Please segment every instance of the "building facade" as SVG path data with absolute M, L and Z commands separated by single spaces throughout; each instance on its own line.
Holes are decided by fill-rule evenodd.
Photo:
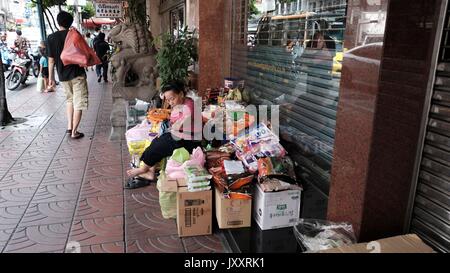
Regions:
M 359 241 L 368 241 L 413 232 L 441 251 L 450 251 L 450 112 L 448 34 L 448 0 L 366 0 L 256 1 L 256 7 L 267 7 L 258 14 L 251 14 L 248 0 L 228 0 L 150 1 L 150 15 L 152 19 L 152 32 L 172 31 L 187 21 L 199 30 L 199 93 L 205 92 L 207 88 L 221 86 L 224 78 L 229 76 L 244 79 L 254 104 L 280 105 L 280 128 L 281 138 L 298 167 L 298 174 L 305 188 L 301 218 L 321 218 L 352 223 Z M 180 22 L 182 4 L 185 18 Z

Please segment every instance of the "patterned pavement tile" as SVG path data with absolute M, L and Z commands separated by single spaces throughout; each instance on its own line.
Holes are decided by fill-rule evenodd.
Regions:
M 18 224 L 24 213 L 27 207 L 26 205 L 21 205 L 23 206 L 0 207 L 0 230 L 8 229 L 11 228 L 15 228 Z
M 125 197 L 126 203 L 125 207 L 127 212 L 130 211 L 136 211 L 142 208 L 160 208 L 159 197 L 159 193 L 156 188 L 155 184 L 150 185 L 150 186 L 134 190 L 125 190 Z
M 116 217 L 111 217 L 91 219 L 87 219 L 74 222 L 72 228 L 70 235 L 69 241 L 75 241 L 79 242 L 81 246 L 85 246 L 94 245 L 113 242 L 122 241 L 123 239 L 123 216 L 114 216 Z
M 24 159 L 28 158 L 27 156 L 46 158 L 51 158 L 55 155 L 56 151 L 54 148 L 36 148 L 31 147 L 27 149 L 24 154 Z
M 80 195 L 81 198 L 86 197 L 90 197 L 110 195 L 116 195 L 120 194 L 123 195 L 123 182 L 121 178 L 98 178 L 84 181 L 82 187 Z
M 125 244 L 122 240 L 121 242 L 105 243 L 96 245 L 86 246 L 82 246 L 81 249 L 81 253 L 125 253 Z
M 53 252 L 55 251 L 60 252 L 64 251 L 67 238 L 70 228 L 70 223 L 63 223 L 61 224 L 43 225 L 39 226 L 25 227 L 17 229 L 4 249 L 4 253 L 32 253 Z
M 83 179 L 84 173 L 85 172 L 84 168 L 78 168 L 76 169 L 49 169 L 46 174 L 42 181 L 41 185 L 66 184 L 64 183 L 81 183 Z
M 91 153 L 89 156 L 88 160 L 88 164 L 89 166 L 106 165 L 104 164 L 111 165 L 119 165 L 121 164 L 121 160 L 120 153 L 116 155 L 112 155 L 108 153 Z
M 21 159 L 14 164 L 10 171 L 11 172 L 17 172 L 38 171 L 44 171 L 48 168 L 49 164 L 49 161 L 42 160 L 38 158 L 32 159 L 27 159 L 29 158 L 25 159 Z
M 126 253 L 183 253 L 185 252 L 180 238 L 176 235 L 167 236 L 147 238 L 132 240 L 127 241 L 126 248 Z
M 5 166 L 10 167 L 18 160 L 22 153 L 21 151 L 16 151 L 8 150 L 10 151 L 3 150 L 2 151 L 0 147 L 0 163 Z
M 32 187 L 37 187 L 40 183 L 45 173 L 45 170 L 41 171 L 23 171 L 17 172 L 10 170 L 9 174 L 6 175 L 0 182 L 0 190 L 7 189 L 19 188 Z
M 86 174 L 85 178 L 88 180 L 99 178 L 112 177 L 122 177 L 122 165 L 113 165 L 103 164 L 105 165 L 89 166 L 87 167 Z
M 80 187 L 80 183 L 73 183 L 71 184 L 65 184 L 45 185 L 41 185 L 38 189 L 35 195 L 32 200 L 32 204 L 39 203 L 47 203 L 60 201 L 77 200 Z
M 21 227 L 28 226 L 32 226 L 53 224 L 60 223 L 71 222 L 73 217 L 76 205 L 76 201 L 72 200 L 70 201 L 61 201 L 57 202 L 45 203 L 31 204 L 26 211 L 24 216 L 19 226 Z
M 111 196 L 99 196 L 80 199 L 76 212 L 75 216 L 75 220 L 89 219 L 96 218 L 116 216 L 123 215 L 123 195 L 113 195 Z
M 184 244 L 188 253 L 221 253 L 225 252 L 221 239 L 218 235 L 213 234 L 213 235 L 204 236 L 200 236 L 181 238 Z
M 36 191 L 37 187 L 27 187 L 25 188 L 19 188 L 0 190 L 0 207 L 6 207 L 17 206 L 26 205 L 29 203 L 33 196 Z
M 131 240 L 139 238 L 143 238 L 154 237 L 178 234 L 176 222 L 174 219 L 163 219 L 160 208 L 142 208 L 138 210 L 131 212 L 127 212 L 126 217 L 125 223 L 126 231 L 126 239 Z
M 22 158 L 27 159 L 31 159 L 31 158 L 35 159 L 39 159 L 41 160 L 50 162 L 54 155 L 55 154 L 50 154 L 46 152 L 48 151 L 38 150 L 27 150 L 23 152 Z
M 13 233 L 14 229 L 0 229 L 0 252 L 1 254 L 4 247 L 7 243 L 9 239 Z
M 70 156 L 72 157 L 65 157 L 57 158 L 53 160 L 49 168 L 53 170 L 58 169 L 81 169 L 85 167 L 87 158 L 85 157 L 74 157 Z
M 80 146 L 68 147 L 61 147 L 56 153 L 54 158 L 59 158 L 64 157 L 62 158 L 73 157 L 84 157 L 88 155 L 89 151 L 89 146 L 85 146 L 79 145 Z

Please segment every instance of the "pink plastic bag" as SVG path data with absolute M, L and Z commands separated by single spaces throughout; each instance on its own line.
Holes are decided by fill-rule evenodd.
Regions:
M 62 62 L 65 66 L 73 64 L 78 65 L 85 67 L 96 65 L 102 63 L 92 48 L 90 48 L 86 41 L 80 33 L 74 28 L 70 28 L 66 37 L 63 50 L 60 57 Z
M 135 141 L 140 141 L 144 140 L 151 139 L 150 135 L 150 131 L 152 127 L 150 123 L 148 121 L 144 120 L 143 122 L 128 130 L 125 135 L 126 135 L 126 139 L 128 143 Z
M 190 159 L 182 164 L 181 164 L 174 160 L 169 159 L 167 162 L 166 169 L 166 173 L 170 179 L 178 179 L 185 178 L 185 172 L 184 170 L 185 166 L 200 166 L 204 167 L 205 163 L 205 156 L 201 148 L 202 147 L 197 147 L 193 152 Z

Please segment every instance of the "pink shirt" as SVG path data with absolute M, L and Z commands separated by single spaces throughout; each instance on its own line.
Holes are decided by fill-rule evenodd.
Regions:
M 173 127 L 172 134 L 180 138 L 188 140 L 192 139 L 192 133 L 197 133 L 202 131 L 202 127 L 201 113 L 198 120 L 194 120 L 194 101 L 190 98 L 185 98 L 184 104 L 176 106 L 172 109 L 170 119 L 170 125 L 172 126 L 178 122 L 183 122 L 180 127 L 179 123 L 178 125 Z M 184 129 L 184 124 L 189 127 Z

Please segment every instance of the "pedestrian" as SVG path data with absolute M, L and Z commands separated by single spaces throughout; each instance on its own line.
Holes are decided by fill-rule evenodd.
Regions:
M 5 32 L 1 34 L 0 39 L 0 47 L 6 47 L 7 49 L 7 36 L 6 32 Z
M 17 36 L 15 42 L 14 40 L 14 45 L 17 49 L 22 51 L 27 52 L 30 47 L 31 47 L 30 44 L 29 40 L 22 36 L 22 31 L 20 30 L 16 30 L 16 32 Z
M 88 31 L 85 35 L 85 39 L 90 48 L 93 48 L 93 39 L 91 37 L 91 33 L 89 32 Z M 92 66 L 90 67 L 92 71 L 94 71 L 94 67 Z M 86 71 L 89 71 L 89 67 L 88 68 L 87 66 Z
M 51 86 L 54 86 L 54 67 L 56 67 L 59 79 L 61 82 L 66 98 L 67 125 L 67 129 L 66 133 L 70 133 L 72 139 L 79 139 L 85 136 L 84 134 L 77 131 L 82 117 L 82 112 L 88 108 L 88 90 L 86 74 L 84 69 L 78 65 L 70 65 L 64 66 L 61 60 L 61 54 L 63 50 L 66 37 L 74 19 L 70 13 L 62 11 L 57 15 L 57 22 L 60 30 L 48 36 L 48 50 L 49 72 L 49 81 Z
M 54 92 L 54 87 L 49 84 L 49 75 L 48 60 L 46 46 L 44 41 L 42 41 L 39 47 L 39 51 L 41 55 L 40 62 L 39 60 L 40 66 L 40 74 L 42 77 L 44 81 L 44 91 L 45 93 L 50 92 Z
M 103 78 L 105 83 L 109 82 L 108 81 L 108 62 L 109 64 L 108 56 L 107 54 L 110 49 L 110 48 L 109 44 L 105 41 L 105 34 L 103 33 L 99 33 L 97 40 L 94 46 L 94 49 L 98 57 L 102 62 L 101 64 L 95 66 L 99 84 L 101 81 L 103 76 Z
M 31 46 L 29 40 L 26 38 L 22 36 L 22 31 L 20 30 L 16 30 L 17 37 L 16 38 L 14 42 L 14 47 L 28 59 L 33 59 L 29 56 L 28 49 L 32 47 Z
M 93 43 L 92 47 L 94 46 L 97 40 L 99 34 L 102 33 L 101 28 L 102 27 L 96 27 L 94 32 L 93 35 Z

